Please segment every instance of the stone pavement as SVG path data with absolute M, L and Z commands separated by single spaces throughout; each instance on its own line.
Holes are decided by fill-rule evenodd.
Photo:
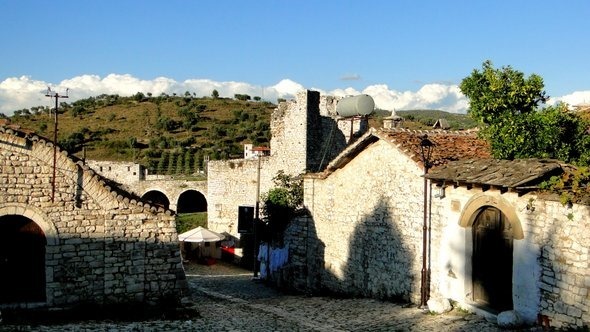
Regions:
M 480 332 L 501 330 L 491 323 L 479 316 L 459 311 L 454 311 L 441 315 L 433 315 L 414 307 L 404 308 L 402 305 L 370 299 L 353 299 L 281 294 L 272 288 L 253 280 L 251 272 L 219 262 L 211 266 L 190 264 L 185 267 L 191 291 L 191 300 L 198 309 L 201 317 L 185 320 L 171 321 L 159 320 L 136 322 L 88 322 L 72 324 L 32 326 L 9 326 L 0 324 L 0 331 L 187 331 L 476 331 Z M 536 330 L 532 328 L 526 331 Z

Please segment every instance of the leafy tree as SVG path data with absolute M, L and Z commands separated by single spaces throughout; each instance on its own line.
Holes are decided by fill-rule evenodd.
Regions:
M 218 99 L 219 97 L 219 93 L 215 88 L 212 92 L 211 97 L 214 99 Z
M 194 162 L 193 168 L 194 172 L 197 172 L 203 168 L 203 158 L 202 154 L 198 151 L 194 153 L 193 160 L 193 164 Z
M 176 167 L 175 174 L 183 174 L 184 172 L 184 167 L 183 163 L 184 159 L 182 154 L 178 153 L 176 159 Z
M 159 174 L 165 174 L 167 167 L 167 163 L 169 159 L 169 153 L 168 151 L 164 151 L 161 155 L 161 159 L 160 157 L 156 170 L 156 172 Z
M 173 175 L 175 172 L 175 163 L 177 155 L 175 153 L 171 153 L 167 156 L 169 156 L 168 162 L 168 166 L 166 174 L 169 175 Z
M 548 100 L 548 96 L 545 94 L 543 81 L 541 77 L 535 74 L 525 78 L 523 73 L 512 69 L 510 66 L 499 69 L 494 68 L 490 60 L 483 62 L 482 71 L 475 69 L 470 76 L 463 79 L 460 86 L 461 91 L 469 98 L 470 102 L 469 114 L 475 119 L 483 124 L 488 125 L 501 122 L 504 116 L 511 115 L 527 114 L 535 111 L 539 104 L 544 103 Z
M 588 136 L 585 131 L 589 123 L 567 110 L 567 106 L 561 104 L 540 109 L 538 107 L 549 99 L 544 90 L 543 80 L 540 76 L 533 74 L 526 78 L 523 73 L 515 70 L 508 66 L 496 70 L 490 61 L 483 62 L 482 70 L 474 70 L 471 75 L 463 79 L 460 86 L 461 90 L 470 100 L 469 115 L 479 123 L 481 136 L 489 141 L 494 157 L 502 159 L 529 158 L 553 158 L 568 162 L 587 164 L 590 159 Z
M 188 175 L 192 173 L 193 160 L 193 156 L 190 150 L 187 149 L 184 154 L 184 174 L 186 174 Z
M 267 235 L 271 240 L 282 241 L 282 235 L 289 222 L 293 217 L 296 211 L 303 204 L 303 178 L 300 176 L 293 176 L 286 174 L 281 169 L 273 179 L 275 187 L 264 194 L 262 198 L 263 203 L 263 213 L 267 227 Z
M 84 133 L 80 132 L 75 132 L 71 134 L 65 139 L 60 141 L 59 140 L 59 145 L 67 151 L 71 153 L 74 153 L 80 151 L 85 141 L 85 137 Z
M 251 100 L 251 96 L 250 96 L 246 94 L 234 94 L 234 98 L 237 100 L 245 101 L 250 100 Z

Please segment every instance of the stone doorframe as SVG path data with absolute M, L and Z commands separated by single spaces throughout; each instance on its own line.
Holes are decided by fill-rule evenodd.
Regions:
M 486 193 L 479 193 L 470 198 L 465 205 L 461 213 L 459 220 L 459 225 L 466 229 L 465 233 L 465 248 L 464 259 L 465 266 L 464 293 L 464 300 L 470 304 L 473 292 L 473 284 L 472 279 L 473 269 L 471 261 L 473 254 L 473 237 L 471 229 L 480 211 L 486 207 L 494 207 L 501 211 L 505 216 L 507 221 L 511 224 L 514 240 L 519 240 L 524 238 L 524 234 L 520 220 L 515 212 L 516 208 L 503 197 Z M 512 294 L 515 293 L 513 288 Z M 514 279 L 514 271 L 513 276 Z
M 487 206 L 495 207 L 503 213 L 512 226 L 513 232 L 514 240 L 524 239 L 524 235 L 521 223 L 515 211 L 516 211 L 515 207 L 502 197 L 500 196 L 492 196 L 484 193 L 480 193 L 475 195 L 466 203 L 459 220 L 459 225 L 464 228 L 471 227 L 475 221 L 479 210 Z

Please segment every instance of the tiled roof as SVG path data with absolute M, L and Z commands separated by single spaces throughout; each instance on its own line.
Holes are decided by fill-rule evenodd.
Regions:
M 486 142 L 478 138 L 474 132 L 460 131 L 421 131 L 401 129 L 397 128 L 391 129 L 376 129 L 372 128 L 366 133 L 350 145 L 331 162 L 329 164 L 324 172 L 314 175 L 318 177 L 325 177 L 337 169 L 343 167 L 351 160 L 368 146 L 381 139 L 394 145 L 418 164 L 423 167 L 420 147 L 420 143 L 425 135 L 434 144 L 430 163 L 431 167 L 436 167 L 447 163 L 454 160 L 468 159 L 489 158 L 491 157 L 489 146 Z
M 394 129 L 388 130 L 382 129 L 377 132 L 377 136 L 395 144 L 402 150 L 406 152 L 413 160 L 423 166 L 421 154 L 420 143 L 425 135 L 434 145 L 430 162 L 430 167 L 435 167 L 443 165 L 451 161 L 466 159 L 487 159 L 491 158 L 491 154 L 489 144 L 485 141 L 478 138 L 475 132 L 469 131 L 421 131 L 398 129 Z
M 486 159 L 480 159 L 476 160 L 461 160 L 450 162 L 445 165 L 431 170 L 426 177 L 432 180 L 448 182 L 467 185 L 471 184 L 495 186 L 508 189 L 513 188 L 517 189 L 538 184 L 539 180 L 554 174 L 562 172 L 562 166 L 559 162 L 554 160 L 532 159 L 508 160 Z

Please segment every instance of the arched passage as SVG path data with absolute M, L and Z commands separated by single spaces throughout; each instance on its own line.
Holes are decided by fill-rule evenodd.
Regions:
M 177 207 L 177 213 L 184 213 L 203 212 L 207 212 L 207 203 L 206 199 L 204 195 L 198 191 L 194 190 L 187 190 L 180 195 L 178 200 Z
M 0 303 L 41 302 L 46 301 L 45 286 L 45 250 L 47 242 L 44 232 L 35 222 L 28 218 L 20 215 L 5 215 L 0 217 Z
M 168 197 L 163 193 L 159 191 L 155 190 L 153 190 L 146 192 L 141 198 L 155 205 L 161 206 L 166 209 L 169 209 L 170 203 Z

